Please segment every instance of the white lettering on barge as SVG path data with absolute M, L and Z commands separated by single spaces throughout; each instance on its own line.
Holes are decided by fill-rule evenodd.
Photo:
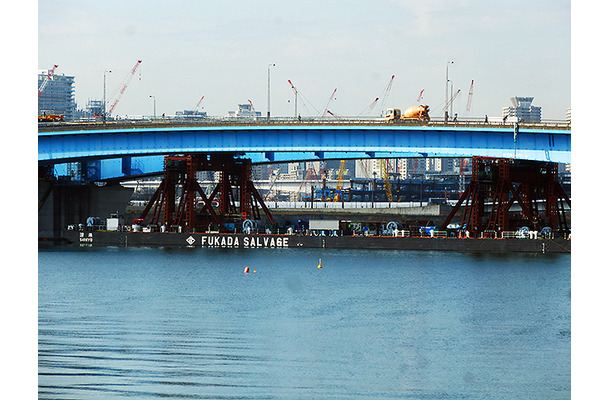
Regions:
M 89 232 L 86 237 L 84 232 L 80 232 L 79 237 L 79 242 L 82 243 L 93 243 L 93 234 L 90 232 Z
M 240 236 L 227 236 L 221 235 L 215 236 L 207 235 L 203 235 L 201 239 L 201 247 L 208 247 L 233 248 L 288 248 L 288 237 L 280 237 L 258 236 L 259 235 L 251 236 L 244 236 L 240 243 Z

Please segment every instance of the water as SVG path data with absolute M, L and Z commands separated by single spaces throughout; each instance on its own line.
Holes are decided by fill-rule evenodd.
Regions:
M 521 255 L 499 256 L 436 252 L 262 249 L 257 250 L 96 248 L 86 250 L 58 248 L 39 251 L 39 399 L 373 399 L 561 399 L 570 397 L 570 255 Z M 244 266 L 250 266 L 250 274 L 243 274 Z M 321 257 L 323 269 L 316 268 Z

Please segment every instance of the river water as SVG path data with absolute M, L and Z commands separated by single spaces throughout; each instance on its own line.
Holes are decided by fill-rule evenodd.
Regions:
M 40 399 L 480 399 L 570 399 L 571 288 L 569 255 L 488 255 L 460 253 L 352 250 L 270 249 L 243 250 L 231 249 L 79 248 L 62 247 L 39 250 L 39 335 L 38 362 Z

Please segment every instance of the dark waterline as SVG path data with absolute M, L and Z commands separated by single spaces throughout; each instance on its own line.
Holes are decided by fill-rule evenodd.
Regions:
M 264 249 L 254 250 L 115 248 L 52 248 L 39 250 L 39 399 L 113 399 L 136 398 L 211 399 L 367 399 L 390 398 L 419 399 L 495 399 L 570 398 L 570 255 L 493 255 L 435 252 Z M 323 269 L 316 268 L 321 258 Z

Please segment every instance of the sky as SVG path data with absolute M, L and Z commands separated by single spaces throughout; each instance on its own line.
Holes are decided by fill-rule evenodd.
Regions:
M 303 97 L 298 100 L 298 112 L 304 116 L 320 115 L 328 103 L 328 110 L 338 116 L 370 115 L 368 108 L 396 75 L 384 106 L 404 109 L 417 104 L 420 91 L 424 89 L 422 103 L 430 106 L 432 117 L 443 114 L 447 62 L 454 61 L 449 67 L 449 78 L 459 93 L 453 105 L 454 113 L 465 117 L 500 116 L 512 96 L 534 96 L 533 105 L 542 106 L 542 119 L 563 120 L 571 101 L 570 0 L 516 0 L 509 2 L 476 0 L 462 1 L 427 0 L 325 1 L 230 0 L 226 1 L 119 1 L 87 2 L 72 0 L 38 2 L 38 69 L 47 69 L 57 64 L 57 73 L 74 76 L 77 106 L 84 109 L 88 99 L 102 99 L 104 70 L 112 70 L 107 76 L 107 99 L 119 90 L 138 59 L 143 62 L 114 110 L 114 115 L 152 115 L 155 97 L 157 115 L 171 115 L 180 110 L 192 110 L 203 95 L 203 110 L 214 116 L 222 116 L 251 100 L 256 110 L 266 114 L 268 68 L 270 72 L 271 116 L 283 117 L 294 116 L 294 94 L 289 84 L 289 78 Z M 474 80 L 471 110 L 466 110 L 472 80 Z M 373 111 L 381 112 L 381 99 Z

